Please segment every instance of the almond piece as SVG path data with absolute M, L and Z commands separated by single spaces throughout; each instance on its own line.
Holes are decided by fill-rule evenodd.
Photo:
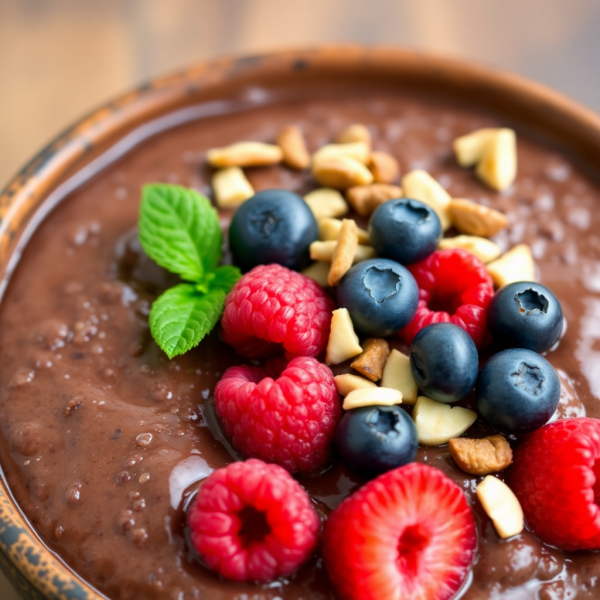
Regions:
M 323 261 L 328 263 L 332 261 L 337 242 L 332 240 L 320 241 L 313 242 L 310 246 L 310 256 L 312 260 Z M 373 247 L 370 246 L 358 245 L 354 257 L 353 264 L 376 257 L 377 255 Z
M 338 284 L 341 279 L 352 266 L 358 245 L 358 240 L 357 229 L 355 221 L 351 219 L 343 219 L 340 234 L 332 258 L 331 265 L 328 277 L 328 284 L 332 287 Z
M 363 352 L 351 363 L 351 367 L 373 382 L 380 381 L 386 361 L 390 353 L 389 344 L 385 339 L 379 338 L 368 338 L 363 343 Z
M 500 256 L 501 252 L 500 247 L 489 239 L 481 237 L 464 235 L 460 235 L 452 238 L 442 238 L 439 243 L 439 249 L 451 249 L 460 248 L 469 252 L 475 256 L 485 264 L 494 260 Z
M 326 364 L 338 364 L 356 356 L 362 352 L 358 337 L 355 332 L 348 310 L 344 308 L 340 308 L 333 311 L 332 315 L 331 326 L 326 355 Z
M 336 217 L 340 217 L 345 215 L 349 212 L 349 208 L 341 193 L 337 190 L 326 188 L 321 188 L 312 191 L 304 196 L 304 200 L 308 205 L 317 220 L 323 218 Z
M 353 124 L 346 127 L 336 138 L 336 142 L 340 144 L 344 144 L 356 142 L 364 142 L 370 149 L 371 145 L 371 134 L 366 126 L 361 124 Z
M 435 401 L 425 396 L 419 396 L 413 410 L 413 417 L 417 430 L 420 443 L 431 446 L 446 444 L 450 439 L 458 437 L 464 433 L 477 419 L 477 414 L 472 410 Z
M 364 164 L 352 158 L 344 156 L 320 159 L 313 163 L 312 172 L 315 179 L 322 185 L 338 189 L 346 189 L 354 186 L 370 184 L 373 180 L 373 175 Z
M 488 145 L 492 137 L 498 130 L 493 128 L 483 128 L 455 139 L 453 143 L 453 147 L 456 159 L 460 166 L 465 167 L 469 167 L 473 166 L 479 162 L 483 156 Z
M 323 287 L 328 287 L 328 278 L 330 267 L 329 262 L 319 262 L 314 263 L 302 271 L 302 274 L 310 278 Z
M 307 169 L 310 165 L 310 156 L 306 147 L 304 137 L 300 129 L 294 125 L 288 125 L 281 130 L 277 138 L 277 142 L 283 153 L 283 161 L 289 168 L 300 170 Z
M 342 396 L 346 396 L 351 392 L 358 389 L 371 388 L 377 388 L 376 384 L 362 377 L 348 373 L 335 376 L 334 379 L 338 393 Z
M 216 202 L 218 206 L 224 208 L 236 206 L 243 202 L 254 195 L 254 190 L 244 173 L 239 167 L 229 167 L 215 172 L 212 177 L 212 186 Z
M 475 172 L 477 176 L 494 190 L 501 191 L 509 187 L 514 182 L 517 172 L 517 160 L 516 137 L 515 132 L 510 129 L 499 129 L 492 136 L 485 146 L 484 154 L 478 163 Z
M 502 435 L 495 435 L 480 439 L 458 438 L 449 440 L 449 448 L 450 454 L 459 467 L 466 472 L 475 475 L 485 475 L 503 470 L 511 464 L 513 455 L 510 445 Z
M 322 147 L 313 154 L 312 159 L 313 166 L 318 162 L 325 160 L 336 158 L 350 158 L 364 165 L 368 163 L 370 155 L 370 145 L 362 141 L 357 141 L 351 143 L 329 144 Z
M 344 398 L 343 407 L 345 411 L 367 406 L 390 406 L 402 403 L 402 394 L 397 390 L 379 387 L 373 388 L 365 388 L 352 391 Z
M 426 172 L 422 170 L 413 170 L 405 175 L 402 179 L 402 187 L 404 197 L 418 200 L 428 205 L 437 213 L 444 231 L 451 227 L 451 222 L 448 210 L 451 198 L 447 191 L 432 177 Z
M 405 355 L 396 349 L 392 349 L 383 370 L 380 386 L 399 390 L 403 396 L 403 403 L 412 405 L 417 401 L 418 393 L 418 388 L 412 375 L 412 371 L 409 357 Z
M 452 224 L 462 233 L 482 237 L 491 237 L 507 226 L 509 221 L 507 217 L 502 213 L 491 208 L 476 203 L 467 199 L 452 199 L 449 204 L 448 211 Z
M 400 170 L 398 162 L 392 155 L 386 152 L 378 151 L 373 151 L 370 156 L 370 160 L 368 165 L 374 177 L 374 181 L 378 183 L 391 184 L 395 182 L 398 178 Z
M 510 283 L 521 281 L 535 281 L 535 268 L 533 259 L 530 248 L 525 244 L 520 244 L 511 249 L 498 259 L 486 265 L 486 267 L 496 287 L 501 287 Z
M 477 485 L 476 494 L 486 513 L 492 521 L 497 532 L 502 539 L 507 539 L 522 532 L 524 528 L 524 517 L 521 505 L 512 490 L 502 481 L 494 476 L 487 475 L 482 482 Z
M 402 197 L 402 190 L 399 186 L 381 183 L 375 183 L 368 185 L 354 186 L 347 190 L 346 195 L 349 203 L 359 216 L 366 217 L 370 215 L 378 206 L 390 200 Z
M 280 163 L 283 157 L 283 153 L 280 147 L 276 145 L 258 142 L 248 141 L 236 143 L 226 147 L 210 149 L 207 153 L 207 159 L 210 165 L 217 168 L 237 166 L 238 167 L 267 166 Z
M 334 218 L 322 218 L 318 220 L 319 232 L 319 237 L 321 241 L 337 240 L 341 229 L 342 221 Z M 357 227 L 357 231 L 359 244 L 368 245 L 370 244 L 370 240 L 368 232 L 362 229 Z

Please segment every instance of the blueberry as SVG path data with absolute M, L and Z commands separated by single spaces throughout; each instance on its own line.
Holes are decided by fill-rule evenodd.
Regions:
M 539 354 L 527 349 L 507 349 L 491 357 L 481 370 L 476 386 L 476 400 L 478 412 L 487 423 L 499 431 L 516 434 L 530 432 L 547 423 L 557 408 L 560 397 L 560 383 L 557 375 L 551 364 Z
M 337 447 L 342 461 L 350 468 L 366 476 L 373 477 L 392 469 L 413 461 L 418 448 L 418 436 L 415 424 L 408 414 L 398 406 L 368 406 L 348 411 L 341 420 L 336 433 Z
M 229 243 L 235 263 L 245 272 L 258 265 L 276 263 L 292 269 L 298 270 L 310 264 L 309 245 L 318 238 L 318 228 L 316 220 L 311 210 L 301 197 L 289 191 L 272 189 L 259 192 L 242 204 L 233 216 L 229 232 Z
M 442 235 L 442 229 L 439 217 L 429 206 L 418 200 L 404 198 L 388 201 L 378 207 L 371 218 L 369 225 L 369 233 L 371 242 L 376 251 L 384 257 L 392 259 L 404 265 L 415 263 L 424 259 L 436 250 Z
M 410 361 L 413 378 L 421 391 L 427 396 L 436 401 L 447 403 L 455 402 L 465 397 L 474 387 L 478 373 L 478 353 L 475 345 L 469 334 L 460 327 L 451 323 L 434 323 L 424 328 L 415 336 L 410 349 Z
M 498 343 L 507 348 L 524 348 L 538 352 L 543 352 L 549 349 L 559 340 L 563 326 L 563 313 L 559 302 L 555 295 L 547 288 L 540 284 L 532 282 L 517 282 L 505 286 L 496 293 L 489 306 L 487 318 L 488 327 L 493 337 Z
M 337 293 L 339 307 L 347 308 L 356 329 L 365 334 L 380 337 L 388 336 L 399 331 L 411 321 L 416 311 L 418 302 L 418 287 L 414 278 L 408 270 L 396 262 L 386 259 L 372 259 L 357 264 L 351 268 L 341 281 Z

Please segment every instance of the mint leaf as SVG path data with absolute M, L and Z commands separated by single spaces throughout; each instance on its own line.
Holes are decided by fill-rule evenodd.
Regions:
M 153 302 L 149 317 L 149 322 L 152 335 L 155 341 L 170 359 L 195 347 L 214 328 L 220 317 L 224 307 L 226 292 L 222 289 L 215 289 L 204 295 L 198 292 L 194 284 L 183 283 L 170 288 Z
M 196 191 L 179 186 L 164 184 L 150 184 L 143 187 L 139 224 L 139 237 L 141 245 L 148 256 L 162 267 L 188 281 L 199 282 L 206 274 L 215 269 L 221 257 L 222 234 L 217 213 L 208 200 Z
M 195 288 L 201 292 L 206 293 L 212 290 L 222 290 L 227 294 L 241 277 L 241 272 L 237 267 L 229 265 L 218 266 L 214 271 L 207 274 L 205 277 Z

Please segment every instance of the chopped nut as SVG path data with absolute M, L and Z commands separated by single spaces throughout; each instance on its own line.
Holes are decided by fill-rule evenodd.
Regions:
M 352 266 L 358 245 L 358 238 L 356 224 L 354 220 L 350 219 L 343 219 L 339 237 L 332 258 L 331 266 L 328 277 L 328 284 L 332 287 L 338 284 L 342 278 Z
M 217 168 L 230 167 L 236 167 L 266 166 L 280 163 L 283 157 L 283 153 L 280 147 L 276 145 L 252 141 L 236 143 L 226 147 L 210 149 L 207 154 L 207 159 L 210 165 Z
M 370 160 L 368 165 L 374 177 L 374 181 L 378 183 L 390 184 L 396 181 L 399 175 L 400 168 L 398 162 L 391 154 L 380 151 L 373 151 L 370 156 Z
M 361 124 L 352 124 L 347 127 L 340 133 L 336 139 L 336 142 L 340 144 L 344 144 L 356 142 L 364 142 L 370 149 L 371 145 L 371 136 L 367 127 Z
M 354 186 L 347 190 L 346 197 L 353 208 L 360 216 L 365 217 L 369 216 L 378 206 L 389 200 L 402 197 L 402 189 L 398 186 L 381 183 L 375 183 L 368 185 Z
M 342 396 L 346 396 L 352 391 L 359 389 L 370 388 L 377 388 L 376 384 L 362 377 L 348 373 L 334 376 L 334 379 L 338 393 Z
M 344 308 L 333 310 L 332 316 L 330 333 L 326 355 L 326 364 L 339 364 L 361 353 L 363 348 L 360 346 L 358 337 L 355 332 L 348 310 Z
M 397 390 L 379 387 L 365 388 L 352 391 L 345 397 L 343 404 L 343 410 L 350 410 L 366 406 L 380 405 L 389 406 L 402 404 L 402 394 Z
M 390 353 L 389 344 L 385 339 L 379 338 L 367 338 L 363 344 L 363 352 L 352 362 L 350 366 L 369 379 L 374 382 L 380 380 L 382 376 L 384 366 Z
M 402 187 L 405 197 L 418 200 L 430 206 L 437 214 L 440 219 L 443 231 L 447 230 L 451 225 L 450 217 L 448 213 L 448 209 L 451 199 L 447 191 L 433 178 L 426 172 L 422 170 L 413 170 L 404 176 L 402 180 Z
M 521 281 L 535 281 L 535 268 L 530 248 L 524 244 L 520 244 L 508 251 L 503 256 L 487 265 L 487 269 L 496 287 L 501 287 L 510 283 Z
M 486 145 L 484 153 L 476 168 L 475 172 L 478 177 L 492 188 L 499 191 L 506 189 L 514 182 L 517 171 L 517 160 L 516 139 L 515 132 L 510 129 L 500 129 L 494 134 Z
M 346 189 L 358 185 L 365 185 L 373 182 L 373 176 L 366 166 L 354 159 L 343 156 L 321 159 L 317 161 L 313 162 L 312 174 L 318 182 L 325 186 L 340 189 Z
M 497 129 L 489 128 L 484 128 L 455 139 L 453 143 L 454 150 L 457 161 L 461 166 L 466 167 L 473 166 L 480 161 L 483 156 L 489 142 Z
M 503 470 L 512 463 L 512 450 L 509 444 L 502 435 L 495 435 L 480 439 L 458 438 L 449 440 L 449 450 L 453 459 L 462 470 L 473 475 L 485 475 Z
M 307 150 L 304 138 L 300 129 L 294 125 L 288 125 L 281 130 L 277 138 L 277 142 L 283 153 L 283 162 L 291 168 L 301 170 L 310 167 L 310 156 Z
M 334 218 L 322 218 L 318 220 L 319 232 L 319 238 L 324 241 L 337 240 L 341 229 L 342 221 Z M 368 232 L 362 229 L 357 227 L 357 231 L 359 244 L 367 245 L 370 244 L 370 240 Z
M 308 193 L 304 198 L 317 220 L 330 217 L 340 217 L 345 215 L 349 212 L 349 208 L 341 193 L 337 190 L 326 188 L 321 188 Z
M 326 241 L 319 241 L 313 242 L 310 246 L 310 256 L 312 260 L 331 262 L 338 242 L 331 240 Z M 358 245 L 354 257 L 353 264 L 376 257 L 377 255 L 374 249 L 370 246 Z
M 413 405 L 417 400 L 418 394 L 418 388 L 412 375 L 409 357 L 394 348 L 390 353 L 384 367 L 381 382 L 382 387 L 390 388 L 399 390 L 403 396 L 403 403 Z
M 212 178 L 212 185 L 217 205 L 222 208 L 236 206 L 243 202 L 254 195 L 254 190 L 244 173 L 239 167 L 229 167 L 215 172 Z
M 302 271 L 302 274 L 310 278 L 323 287 L 328 287 L 328 278 L 330 267 L 329 262 L 319 262 L 314 263 Z
M 312 159 L 313 167 L 318 162 L 330 159 L 343 157 L 352 159 L 364 165 L 369 162 L 370 152 L 370 145 L 362 141 L 349 143 L 329 144 L 322 147 L 313 154 Z
M 477 419 L 477 414 L 472 410 L 435 401 L 425 396 L 419 396 L 413 410 L 413 417 L 418 433 L 419 442 L 425 445 L 439 445 L 447 443 L 450 439 L 458 437 L 464 433 Z
M 524 527 L 524 517 L 521 505 L 512 490 L 502 481 L 494 476 L 487 475 L 482 482 L 478 484 L 476 490 L 477 496 L 481 503 L 486 513 L 492 521 L 496 530 L 501 538 L 506 539 L 521 533 Z
M 465 234 L 483 237 L 491 237 L 508 225 L 508 218 L 502 213 L 491 208 L 476 203 L 467 199 L 452 199 L 448 207 L 448 213 L 452 223 L 460 232 Z
M 500 256 L 501 252 L 500 247 L 489 239 L 480 237 L 464 235 L 460 235 L 452 238 L 442 238 L 439 243 L 439 249 L 450 249 L 461 248 L 471 253 L 484 263 L 491 262 Z

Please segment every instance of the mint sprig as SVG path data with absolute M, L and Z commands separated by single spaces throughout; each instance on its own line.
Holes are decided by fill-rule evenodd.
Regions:
M 229 265 L 217 266 L 221 258 L 222 248 L 222 236 L 217 213 L 207 198 L 195 191 L 180 186 L 163 184 L 150 184 L 143 188 L 139 222 L 139 240 L 146 254 L 160 266 L 181 277 L 187 283 L 181 283 L 169 289 L 156 299 L 151 308 L 149 319 L 150 330 L 155 341 L 170 358 L 186 352 L 196 346 L 216 325 L 222 313 L 226 295 L 241 276 L 239 269 Z

